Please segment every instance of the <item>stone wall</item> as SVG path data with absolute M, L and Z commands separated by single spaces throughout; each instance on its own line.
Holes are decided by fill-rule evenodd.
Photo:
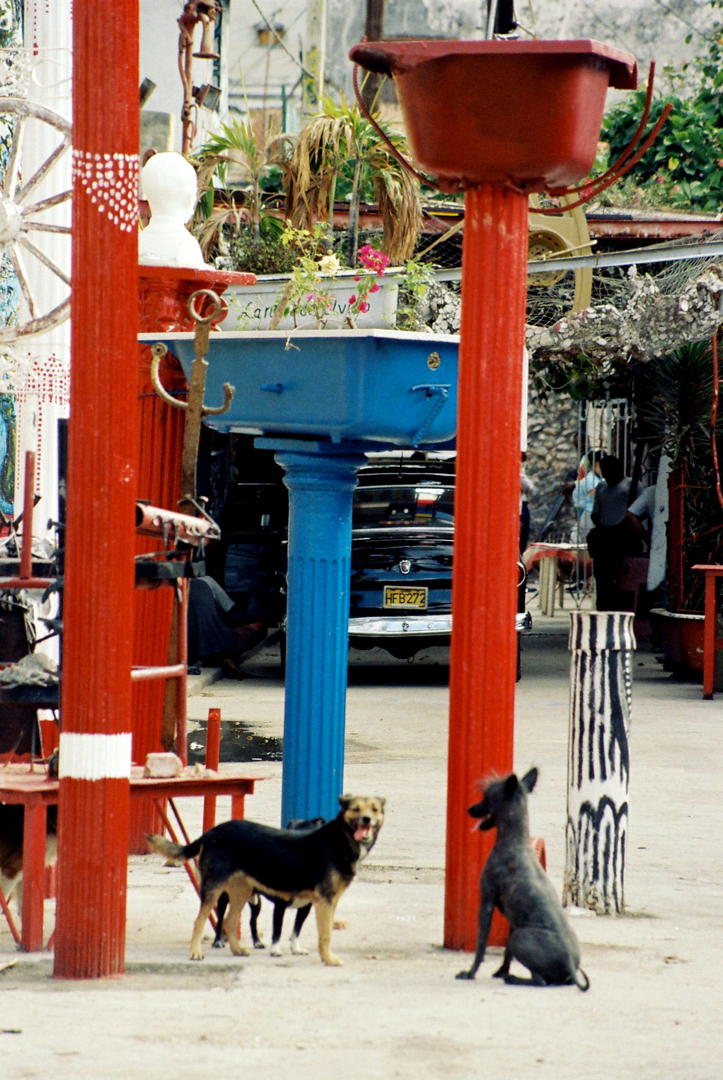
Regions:
M 535 486 L 535 492 L 528 497 L 531 519 L 530 539 L 536 538 L 568 474 L 578 466 L 579 458 L 574 439 L 578 423 L 578 405 L 567 397 L 549 395 L 544 402 L 531 392 L 528 402 L 528 441 L 526 473 Z M 574 521 L 574 512 L 566 500 L 546 540 L 562 539 L 569 540 Z

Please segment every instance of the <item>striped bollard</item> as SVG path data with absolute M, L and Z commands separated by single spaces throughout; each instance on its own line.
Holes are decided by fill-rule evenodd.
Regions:
M 624 910 L 624 881 L 628 812 L 630 711 L 631 707 L 631 653 L 635 646 L 632 612 L 571 612 L 570 648 L 572 652 L 569 724 L 566 856 L 563 889 L 563 904 L 591 909 L 600 914 L 622 914 Z

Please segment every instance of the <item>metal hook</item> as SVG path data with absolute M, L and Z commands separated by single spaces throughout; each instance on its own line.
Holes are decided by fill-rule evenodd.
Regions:
M 195 358 L 191 366 L 188 400 L 184 402 L 175 400 L 160 383 L 159 368 L 161 360 L 168 352 L 166 345 L 160 342 L 152 345 L 151 380 L 156 392 L 168 405 L 186 410 L 186 415 L 182 461 L 182 479 L 183 501 L 194 507 L 196 494 L 196 467 L 202 418 L 211 415 L 221 415 L 229 410 L 235 391 L 234 387 L 228 383 L 223 384 L 223 405 L 214 407 L 204 405 L 208 347 L 211 325 L 222 309 L 222 301 L 216 293 L 209 289 L 199 289 L 188 298 L 188 311 L 195 323 L 194 348 Z M 211 300 L 211 312 L 203 316 L 197 309 L 196 301 L 205 296 Z

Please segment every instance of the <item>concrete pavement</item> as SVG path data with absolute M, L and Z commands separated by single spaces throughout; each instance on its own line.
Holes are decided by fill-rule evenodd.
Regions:
M 240 959 L 209 948 L 203 964 L 186 960 L 197 901 L 183 870 L 166 868 L 157 856 L 130 858 L 126 968 L 123 978 L 94 983 L 55 982 L 50 958 L 17 954 L 5 925 L 0 925 L 0 965 L 18 960 L 0 973 L 0 1070 L 3 1077 L 193 1079 L 236 1072 L 274 1079 L 319 1080 L 351 1074 L 364 1078 L 472 1077 L 565 1080 L 715 1080 L 722 1075 L 723 869 L 720 798 L 723 695 L 704 703 L 700 685 L 673 681 L 648 650 L 634 657 L 630 803 L 625 918 L 572 915 L 592 989 L 510 987 L 490 978 L 498 957 L 490 956 L 473 984 L 453 979 L 468 958 L 442 949 L 448 688 L 439 656 L 422 665 L 354 663 L 349 675 L 345 788 L 386 796 L 388 813 L 378 844 L 338 909 L 349 925 L 334 934 L 334 947 L 346 966 L 326 969 L 316 955 L 313 918 L 301 935 L 309 956 L 271 958 L 265 950 Z M 548 621 L 533 611 L 536 632 L 525 640 L 517 697 L 515 759 L 518 771 L 538 764 L 541 778 L 530 800 L 531 831 L 546 840 L 549 875 L 560 892 L 564 859 L 569 660 L 565 612 Z M 225 738 L 258 763 L 266 776 L 246 805 L 249 818 L 279 823 L 283 689 L 271 646 L 248 661 L 252 678 L 242 682 L 196 680 L 189 702 L 189 742 L 203 746 L 203 723 L 209 707 L 221 707 Z M 187 816 L 193 836 L 200 830 L 200 808 L 188 802 Z M 271 905 L 264 905 L 262 926 L 269 938 Z M 219 819 L 228 816 L 227 802 L 220 799 Z

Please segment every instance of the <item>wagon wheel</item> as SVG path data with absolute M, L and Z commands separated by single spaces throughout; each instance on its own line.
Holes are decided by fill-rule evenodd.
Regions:
M 12 138 L 5 167 L 0 198 L 0 246 L 11 262 L 19 283 L 22 299 L 20 316 L 17 325 L 0 327 L 0 343 L 8 343 L 23 337 L 46 331 L 68 318 L 70 309 L 70 294 L 51 310 L 43 313 L 42 301 L 32 294 L 27 268 L 33 259 L 70 288 L 70 277 L 39 247 L 33 234 L 71 234 L 70 226 L 50 222 L 44 216 L 46 212 L 71 200 L 72 190 L 44 197 L 39 195 L 38 189 L 50 172 L 71 146 L 71 125 L 63 117 L 34 103 L 19 98 L 0 98 L 0 119 L 7 119 L 12 126 Z M 20 173 L 23 142 L 28 128 L 33 121 L 47 125 L 59 133 L 57 145 L 29 179 L 23 180 Z
M 552 325 L 565 315 L 588 307 L 591 301 L 593 275 L 590 267 L 567 271 L 554 269 L 554 255 L 590 255 L 595 240 L 591 242 L 583 206 L 568 210 L 565 203 L 573 201 L 574 197 L 560 198 L 559 214 L 545 215 L 537 213 L 544 196 L 531 196 L 529 218 L 529 259 L 551 258 L 550 272 L 528 276 L 528 322 L 533 325 Z

